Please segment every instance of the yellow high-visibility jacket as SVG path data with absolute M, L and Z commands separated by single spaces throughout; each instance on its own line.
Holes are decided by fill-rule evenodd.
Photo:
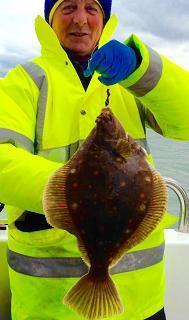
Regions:
M 57 320 L 64 319 L 68 320 L 79 319 L 76 314 L 61 304 L 62 297 L 77 280 L 80 260 L 75 237 L 64 230 L 53 229 L 30 232 L 23 232 L 17 229 L 14 222 L 25 210 L 43 214 L 42 199 L 44 188 L 51 174 L 63 164 L 67 162 L 69 158 L 77 149 L 81 141 L 86 138 L 95 124 L 95 120 L 104 105 L 107 87 L 98 82 L 98 75 L 94 74 L 86 93 L 75 70 L 66 53 L 62 48 L 53 30 L 40 16 L 36 18 L 36 30 L 42 49 L 41 56 L 23 65 L 19 65 L 8 73 L 6 77 L 0 81 L 0 201 L 6 204 L 9 223 L 9 253 L 10 277 L 12 292 L 12 320 L 27 320 L 29 314 L 32 319 L 52 319 Z M 142 57 L 142 62 L 138 69 L 125 80 L 120 83 L 109 87 L 111 95 L 110 102 L 113 111 L 125 129 L 129 133 L 146 148 L 149 154 L 149 161 L 153 162 L 147 146 L 145 132 L 141 118 L 146 118 L 146 122 L 165 137 L 182 140 L 189 140 L 189 73 L 161 56 L 141 42 L 136 36 L 132 35 L 126 42 L 135 46 L 139 49 Z M 122 261 L 118 271 L 112 273 L 124 304 L 125 309 L 124 314 L 115 318 L 119 320 L 143 320 L 160 310 L 164 304 L 164 288 L 163 255 L 164 237 L 163 232 L 164 228 L 172 224 L 174 219 L 166 213 L 164 219 L 148 238 L 129 252 L 131 261 L 135 261 L 130 268 Z M 112 16 L 105 28 L 100 41 L 100 46 L 108 42 L 117 23 L 116 17 Z M 68 257 L 73 258 L 72 262 L 76 264 L 76 275 L 63 270 Z M 145 262 L 141 262 L 141 255 Z

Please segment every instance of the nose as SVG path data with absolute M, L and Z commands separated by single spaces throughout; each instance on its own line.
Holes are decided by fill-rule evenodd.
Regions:
M 85 8 L 77 8 L 77 9 L 74 14 L 73 21 L 74 23 L 79 25 L 81 27 L 87 23 L 87 14 L 85 10 Z

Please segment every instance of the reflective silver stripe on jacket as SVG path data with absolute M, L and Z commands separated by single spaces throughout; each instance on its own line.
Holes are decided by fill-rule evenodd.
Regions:
M 0 143 L 9 143 L 17 147 L 20 147 L 25 149 L 32 153 L 34 153 L 34 148 L 33 141 L 31 140 L 25 136 L 18 133 L 12 130 L 6 129 L 0 129 Z
M 8 262 L 10 267 L 17 272 L 23 274 L 37 277 L 52 278 L 62 278 L 60 277 L 69 278 L 80 277 L 88 272 L 88 268 L 81 258 L 39 258 L 31 257 L 24 255 L 8 250 Z M 133 252 L 128 253 L 119 261 L 117 265 L 110 269 L 110 274 L 117 274 L 137 270 L 146 268 L 154 265 L 162 261 L 164 254 L 164 242 L 160 246 L 149 249 Z
M 38 88 L 40 91 L 45 77 L 45 73 L 43 69 L 38 65 L 35 63 L 31 61 L 30 61 L 20 65 L 24 68 L 24 69 L 29 75 L 32 79 Z
M 81 140 L 67 146 L 46 150 L 39 150 L 37 154 L 48 159 L 52 161 L 60 162 L 65 163 L 69 160 L 83 142 L 83 140 Z
M 22 64 L 23 69 L 27 72 L 34 82 L 40 91 L 38 101 L 37 111 L 36 132 L 36 147 L 37 151 L 42 148 L 41 147 L 42 143 L 42 139 L 44 124 L 46 109 L 48 90 L 48 86 L 46 76 L 44 70 L 39 66 L 33 62 L 27 62 L 26 64 Z
M 144 107 L 144 106 L 139 99 L 135 98 L 136 103 L 137 105 L 141 120 L 143 127 L 145 133 L 146 131 L 146 127 L 150 127 L 151 128 L 156 132 L 161 135 L 163 135 L 163 133 L 160 127 L 151 111 L 147 108 Z
M 149 64 L 148 68 L 146 72 L 140 80 L 135 84 L 127 88 L 133 94 L 138 97 L 142 97 L 148 93 L 156 86 L 160 79 L 162 74 L 162 69 L 163 67 L 162 60 L 159 54 L 152 49 L 148 47 L 149 53 Z

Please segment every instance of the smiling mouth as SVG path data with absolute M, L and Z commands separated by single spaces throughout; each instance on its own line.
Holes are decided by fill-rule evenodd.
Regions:
M 73 33 L 70 33 L 71 36 L 78 37 L 83 37 L 89 35 L 86 33 L 82 33 L 77 32 Z

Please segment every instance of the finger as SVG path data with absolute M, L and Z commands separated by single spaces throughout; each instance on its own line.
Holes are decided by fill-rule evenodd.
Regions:
M 106 86 L 112 85 L 118 83 L 114 80 L 116 79 L 104 78 L 103 76 L 99 76 L 101 77 L 98 77 L 99 81 L 103 84 L 108 85 Z
M 91 71 L 90 70 L 89 66 L 88 65 L 87 69 L 84 70 L 83 75 L 86 77 L 88 77 L 92 75 Z
M 107 74 L 103 74 L 100 78 L 99 80 L 103 83 L 107 85 L 110 85 L 118 83 L 126 78 L 130 64 L 129 65 L 127 60 L 122 57 L 117 57 L 117 59 L 116 64 L 113 65 L 107 72 Z M 119 66 L 119 68 L 116 68 L 116 65 L 120 65 Z
M 106 71 L 102 73 L 102 76 L 105 78 L 111 78 L 116 77 L 116 75 L 120 73 L 122 66 L 122 60 L 121 56 L 118 55 L 114 53 L 112 56 L 113 56 L 112 61 L 112 63 L 107 67 Z
M 104 74 L 108 74 L 108 72 L 109 68 L 113 65 L 114 61 L 114 55 L 112 50 L 109 50 L 108 55 L 106 51 L 106 53 L 104 53 L 104 59 L 101 61 L 96 69 L 96 71 L 102 75 L 103 76 Z
M 98 78 L 101 83 L 108 85 L 112 85 L 120 82 L 124 80 L 125 80 L 126 76 L 125 76 L 126 74 L 126 72 L 123 66 L 123 69 L 118 72 L 120 73 L 115 74 L 117 75 L 113 77 L 109 77 L 105 75 L 106 76 L 101 76 Z
M 97 50 L 89 61 L 87 69 L 84 72 L 84 76 L 86 76 L 86 77 L 91 75 L 95 72 L 94 71 L 98 69 L 98 67 L 103 60 L 104 58 L 104 53 L 99 50 Z

